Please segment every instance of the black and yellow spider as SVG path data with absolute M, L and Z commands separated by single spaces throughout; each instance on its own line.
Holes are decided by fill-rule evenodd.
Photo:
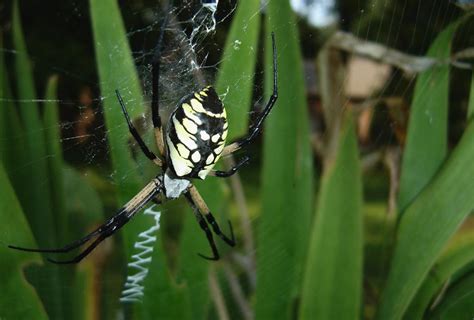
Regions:
M 194 211 L 199 224 L 206 235 L 213 253 L 213 257 L 199 256 L 211 260 L 219 260 L 219 254 L 208 224 L 212 227 L 213 232 L 230 246 L 235 246 L 235 241 L 230 222 L 230 238 L 224 235 L 205 202 L 191 181 L 196 178 L 203 179 L 207 176 L 229 177 L 250 159 L 246 156 L 234 167 L 227 171 L 216 171 L 212 170 L 219 158 L 233 153 L 252 141 L 261 130 L 264 121 L 277 100 L 277 70 L 275 36 L 272 32 L 273 64 L 273 92 L 262 112 L 250 128 L 247 136 L 225 146 L 228 128 L 225 107 L 214 89 L 208 86 L 183 98 L 171 115 L 165 132 L 163 132 L 159 109 L 159 74 L 163 33 L 163 27 L 155 52 L 152 68 L 152 101 L 151 105 L 155 139 L 161 157 L 157 157 L 146 145 L 131 122 L 120 93 L 116 89 L 116 94 L 131 133 L 146 157 L 162 168 L 161 172 L 128 202 L 111 218 L 90 234 L 61 248 L 53 249 L 36 249 L 8 246 L 14 249 L 33 252 L 54 253 L 65 253 L 77 248 L 90 241 L 93 241 L 85 250 L 71 260 L 48 260 L 53 263 L 61 264 L 78 263 L 90 253 L 96 246 L 123 226 L 148 203 L 163 196 L 167 199 L 175 199 L 184 194 Z

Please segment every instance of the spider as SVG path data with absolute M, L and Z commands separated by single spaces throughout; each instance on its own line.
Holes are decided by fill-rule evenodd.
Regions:
M 112 217 L 91 233 L 61 248 L 51 249 L 34 249 L 9 245 L 10 248 L 25 251 L 47 253 L 66 253 L 92 241 L 83 251 L 70 260 L 55 260 L 48 258 L 51 263 L 60 264 L 69 264 L 78 263 L 88 255 L 105 239 L 111 236 L 122 227 L 146 205 L 151 201 L 161 202 L 162 196 L 166 199 L 176 199 L 183 195 L 192 207 L 200 227 L 204 232 L 212 251 L 211 257 L 198 253 L 202 258 L 210 260 L 219 260 L 219 254 L 211 230 L 227 244 L 232 247 L 236 244 L 231 224 L 229 220 L 230 238 L 224 234 L 197 189 L 192 183 L 192 179 L 204 179 L 208 176 L 229 177 L 250 160 L 247 156 L 243 158 L 233 167 L 227 171 L 212 170 L 219 158 L 233 153 L 250 143 L 260 132 L 264 121 L 277 100 L 277 65 L 275 37 L 272 32 L 273 68 L 273 92 L 261 113 L 250 127 L 247 135 L 225 146 L 228 127 L 225 107 L 213 87 L 209 86 L 190 94 L 182 99 L 170 116 L 167 126 L 164 131 L 159 113 L 159 87 L 161 51 L 164 29 L 162 28 L 152 63 L 152 98 L 151 107 L 155 138 L 160 158 L 148 148 L 131 121 L 124 102 L 118 90 L 115 92 L 131 134 L 146 157 L 163 170 L 154 178 Z

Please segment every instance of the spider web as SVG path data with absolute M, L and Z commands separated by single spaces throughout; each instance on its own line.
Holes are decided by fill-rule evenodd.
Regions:
M 163 49 L 160 87 L 163 118 L 167 119 L 166 113 L 170 113 L 183 96 L 207 84 L 213 83 L 221 58 L 223 42 L 218 33 L 220 29 L 227 30 L 236 6 L 235 0 L 220 0 L 217 7 L 205 2 L 188 0 L 170 7 L 150 1 L 124 3 L 121 7 L 135 63 L 142 83 L 145 105 L 141 106 L 144 115 L 133 121 L 142 132 L 149 132 L 151 128 L 149 105 L 151 98 L 151 61 L 164 17 L 169 16 Z M 73 1 L 68 4 L 61 4 L 62 11 L 68 13 L 51 19 L 67 26 L 68 42 L 72 43 L 69 54 L 63 54 L 62 48 L 57 46 L 58 39 L 48 40 L 49 49 L 44 51 L 41 43 L 52 27 L 42 27 L 43 34 L 38 35 L 34 33 L 35 26 L 48 25 L 48 19 L 32 14 L 39 9 L 33 4 L 22 4 L 22 8 L 27 14 L 24 25 L 29 55 L 34 64 L 37 77 L 58 72 L 64 89 L 59 91 L 58 101 L 61 109 L 61 121 L 59 125 L 64 156 L 68 163 L 80 169 L 82 174 L 89 182 L 103 178 L 103 172 L 107 172 L 105 179 L 110 185 L 130 177 L 117 175 L 109 166 L 110 154 L 107 145 L 107 133 L 115 128 L 105 128 L 101 106 L 106 97 L 100 96 L 99 85 L 95 71 L 94 54 L 87 3 L 80 1 Z M 314 79 L 315 69 L 314 59 L 319 35 L 313 26 L 326 27 L 336 21 L 343 30 L 350 30 L 360 39 L 373 41 L 415 55 L 423 55 L 439 31 L 459 16 L 460 9 L 453 4 L 445 1 L 416 1 L 403 0 L 397 2 L 388 0 L 356 1 L 351 6 L 327 0 L 292 0 L 293 7 L 299 14 L 297 20 L 305 34 L 301 35 L 309 99 L 318 95 L 318 79 Z M 403 112 L 396 114 L 386 108 L 376 114 L 380 118 L 363 143 L 365 161 L 370 162 L 369 156 L 377 152 L 380 148 L 395 145 L 397 128 L 406 124 L 406 116 Z M 377 86 L 361 96 L 355 96 L 356 102 L 370 101 L 382 101 L 390 94 L 395 94 L 407 102 L 411 101 L 411 87 L 413 79 L 388 66 L 388 71 L 370 78 L 367 82 L 377 82 Z M 5 56 L 9 72 L 17 52 L 4 44 L 1 50 Z M 375 199 L 385 199 L 389 191 L 379 185 L 367 191 Z M 46 101 L 42 99 L 22 100 L 4 96 L 0 100 L 18 104 L 29 104 Z M 322 121 L 312 108 L 314 118 L 312 124 L 313 129 L 324 137 Z M 327 10 L 324 22 L 313 13 L 321 14 L 321 10 Z M 137 158 L 138 165 L 144 169 L 146 159 Z M 107 199 L 106 210 L 113 208 L 113 200 Z M 459 135 L 453 130 L 451 134 L 453 143 L 458 139 Z M 191 284 L 193 286 L 207 286 L 208 282 Z M 122 139 L 129 142 L 136 149 L 127 134 Z M 406 20 L 412 23 L 411 30 L 405 26 Z M 24 168 L 18 166 L 15 171 L 20 174 Z M 43 92 L 44 86 L 38 83 L 39 92 Z M 383 12 L 376 18 L 371 17 L 377 12 Z M 381 170 L 376 165 L 371 170 Z M 257 83 L 262 74 L 257 74 Z M 283 293 L 268 293 L 276 296 Z M 117 287 L 124 287 L 122 282 Z

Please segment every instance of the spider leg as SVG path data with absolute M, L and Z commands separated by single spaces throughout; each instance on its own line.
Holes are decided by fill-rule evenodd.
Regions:
M 204 255 L 200 253 L 197 254 L 204 259 L 209 260 L 216 261 L 220 259 L 219 253 L 217 249 L 216 245 L 214 241 L 213 236 L 206 222 L 203 217 L 200 213 L 197 213 L 196 216 L 198 220 L 199 224 L 201 228 L 205 233 L 212 250 L 213 254 L 213 257 L 209 257 Z
M 270 112 L 278 98 L 277 70 L 277 54 L 276 50 L 275 37 L 272 31 L 272 39 L 273 61 L 273 92 L 268 101 L 263 111 L 251 126 L 250 130 L 247 136 L 236 141 L 230 144 L 224 148 L 222 155 L 223 156 L 230 154 L 238 150 L 249 143 L 260 133 L 262 129 L 262 125 L 264 121 Z
M 106 223 L 94 231 L 80 239 L 69 244 L 61 248 L 48 249 L 34 248 L 28 248 L 20 247 L 12 245 L 8 245 L 9 248 L 17 250 L 29 252 L 52 253 L 66 253 L 74 249 L 79 247 L 90 240 L 92 238 L 99 234 L 100 234 L 101 230 L 107 223 Z M 115 218 L 116 216 L 112 217 Z
M 159 39 L 157 45 L 156 45 L 152 63 L 152 101 L 151 105 L 152 113 L 152 120 L 154 128 L 154 133 L 157 146 L 161 155 L 165 157 L 165 148 L 162 129 L 162 124 L 161 119 L 159 113 L 159 87 L 160 71 L 161 55 L 161 51 L 164 35 L 165 28 L 167 24 L 169 16 L 167 15 L 161 27 Z
M 209 257 L 202 254 L 198 253 L 199 256 L 207 260 L 211 260 L 216 261 L 220 259 L 219 253 L 214 240 L 213 237 L 212 233 L 207 224 L 206 221 L 203 216 L 200 212 L 189 191 L 184 195 L 192 207 L 199 225 L 206 235 L 209 244 L 213 253 L 213 257 Z
M 221 230 L 217 222 L 211 213 L 204 200 L 201 196 L 197 190 L 195 186 L 191 186 L 189 190 L 186 194 L 186 197 L 193 207 L 197 213 L 203 214 L 207 221 L 211 226 L 214 233 L 230 246 L 235 246 L 235 239 L 230 221 L 229 222 L 230 234 L 230 238 L 225 235 Z M 212 248 L 214 244 L 210 242 Z M 197 220 L 199 221 L 201 225 L 201 221 Z
M 86 243 L 91 239 L 98 235 L 96 240 L 81 253 L 71 260 L 61 261 L 47 259 L 51 262 L 59 264 L 63 264 L 76 263 L 80 261 L 85 257 L 101 242 L 108 237 L 112 235 L 128 222 L 132 217 L 161 191 L 161 181 L 154 179 L 148 184 L 110 219 L 98 228 L 84 237 L 61 248 L 50 249 L 32 248 L 26 248 L 9 245 L 9 248 L 23 251 L 47 253 L 66 253 Z
M 126 213 L 122 207 L 117 213 L 103 224 L 95 230 L 87 235 L 75 241 L 60 248 L 43 249 L 39 248 L 27 248 L 10 245 L 8 245 L 9 248 L 17 250 L 30 252 L 51 253 L 66 253 L 70 251 L 79 247 L 94 237 L 103 233 L 112 226 L 116 225 L 118 221 L 121 221 Z
M 140 147 L 145 156 L 159 166 L 162 166 L 162 161 L 148 148 L 131 121 L 131 120 L 125 106 L 125 104 L 119 92 L 119 90 L 115 90 L 117 98 L 121 107 L 123 113 L 127 122 L 129 129 L 130 132 Z
M 241 167 L 249 162 L 250 158 L 247 156 L 246 156 L 240 160 L 239 163 L 238 163 L 230 169 L 226 171 L 211 171 L 209 174 L 209 175 L 219 177 L 229 177 L 236 173 Z
M 48 261 L 55 264 L 73 264 L 78 263 L 81 261 L 97 247 L 102 241 L 108 237 L 108 236 L 101 234 L 97 239 L 82 252 L 71 260 L 54 260 L 56 259 L 47 258 Z

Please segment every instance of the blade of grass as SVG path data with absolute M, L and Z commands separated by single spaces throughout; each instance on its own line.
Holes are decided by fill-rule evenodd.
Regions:
M 458 270 L 474 258 L 474 252 L 472 244 L 472 239 L 469 238 L 460 243 L 456 243 L 453 248 L 449 248 L 444 256 L 440 258 L 428 275 L 407 310 L 405 317 L 408 319 L 417 319 L 421 318 L 427 309 L 428 304 L 435 295 L 441 288 L 444 283 Z M 474 72 L 471 84 L 471 89 L 469 98 L 467 119 L 470 119 L 474 110 Z
M 116 0 L 90 0 L 90 6 L 95 47 L 96 59 L 100 82 L 101 94 L 103 98 L 103 105 L 109 145 L 115 180 L 117 184 L 119 205 L 123 204 L 136 194 L 144 185 L 136 164 L 133 160 L 127 141 L 129 136 L 128 128 L 115 95 L 115 89 L 120 90 L 132 118 L 144 111 L 144 104 L 137 72 L 132 57 L 121 15 Z M 153 224 L 152 218 L 139 215 L 122 230 L 126 252 L 129 257 L 133 246 L 133 241 L 140 232 Z
M 258 13 L 260 8 L 260 1 L 256 0 L 238 1 L 236 13 L 233 18 L 231 28 L 227 36 L 222 61 L 217 78 L 216 88 L 221 94 L 225 94 L 224 103 L 226 107 L 229 126 L 229 133 L 227 141 L 243 136 L 248 133 L 249 112 L 251 108 L 255 70 L 258 53 L 258 38 L 261 25 L 261 17 Z M 248 213 L 248 204 L 244 195 L 239 173 L 229 178 L 231 189 L 239 210 L 238 215 L 241 229 L 240 236 L 237 241 L 243 248 L 243 252 L 249 260 L 247 272 L 251 286 L 255 287 L 255 251 L 254 238 Z M 227 166 L 227 170 L 235 162 L 233 156 L 223 161 Z
M 445 158 L 447 153 L 448 96 L 449 92 L 449 65 L 443 64 L 432 68 L 419 75 L 416 83 L 414 96 L 411 106 L 407 139 L 403 155 L 398 202 L 400 213 L 404 210 L 430 181 L 439 169 Z M 427 55 L 443 61 L 450 58 L 451 50 L 451 43 L 455 32 L 462 19 L 460 19 L 447 27 L 444 31 L 439 34 L 429 49 Z
M 54 226 L 54 221 L 51 209 L 51 195 L 49 187 L 49 179 L 47 175 L 47 163 L 45 141 L 43 128 L 39 114 L 39 109 L 37 103 L 35 102 L 37 98 L 34 86 L 32 71 L 22 31 L 18 1 L 14 1 L 13 10 L 12 30 L 14 47 L 17 52 L 15 59 L 15 72 L 17 75 L 17 93 L 19 99 L 25 101 L 19 104 L 23 123 L 23 128 L 25 136 L 27 159 L 25 159 L 26 163 L 17 163 L 18 170 L 23 170 L 20 178 L 22 182 L 22 187 L 16 190 L 39 246 L 44 247 L 53 247 L 57 244 Z
M 0 162 L 4 162 L 6 158 L 5 154 L 7 147 L 7 139 L 6 141 L 7 131 L 6 127 L 7 123 L 6 116 L 7 116 L 6 105 L 5 98 L 6 100 L 5 90 L 6 76 L 5 69 L 4 56 L 2 51 L 0 51 L 0 138 L 0 155 Z M 3 48 L 3 34 L 0 29 L 0 48 Z
M 119 193 L 119 200 L 122 205 L 143 187 L 142 178 L 128 148 L 127 139 L 129 135 L 128 128 L 114 93 L 117 88 L 121 91 L 131 117 L 135 116 L 144 111 L 142 93 L 118 5 L 116 0 L 90 0 L 90 6 L 97 64 L 101 86 L 101 94 L 104 98 L 104 111 L 113 166 Z M 187 309 L 181 304 L 183 296 L 173 285 L 165 270 L 166 268 L 163 262 L 166 261 L 162 245 L 156 245 L 155 252 L 161 255 L 159 261 L 152 260 L 152 266 L 159 263 L 159 275 L 151 271 L 145 282 L 146 297 L 155 297 L 165 295 L 172 298 L 172 301 L 160 299 L 148 303 L 144 303 L 144 307 L 137 307 L 136 311 L 140 313 L 146 311 L 153 319 L 157 314 L 172 315 L 183 312 Z M 125 250 L 129 262 L 133 253 L 133 245 L 140 232 L 146 230 L 154 224 L 154 218 L 140 214 L 123 229 Z M 169 290 L 164 294 L 163 289 Z M 161 307 L 158 311 L 155 306 Z
M 179 272 L 176 280 L 180 283 L 186 283 L 187 291 L 192 317 L 196 319 L 205 319 L 209 308 L 210 300 L 208 281 L 209 273 L 209 267 L 212 262 L 203 259 L 196 254 L 200 253 L 210 257 L 212 254 L 206 236 L 199 226 L 192 211 L 188 207 L 185 211 L 184 224 L 181 237 L 179 267 Z M 224 195 L 222 191 L 222 182 L 214 178 L 209 178 L 204 181 L 195 184 L 204 199 L 216 218 L 222 229 L 226 234 L 228 233 L 227 222 L 223 215 Z M 222 257 L 228 248 L 219 245 L 221 239 L 214 237 L 220 251 Z
M 225 47 L 217 79 L 216 86 L 217 91 L 221 94 L 225 94 L 224 102 L 228 116 L 229 122 L 229 130 L 228 141 L 241 136 L 247 133 L 248 123 L 248 113 L 251 106 L 253 87 L 255 66 L 257 57 L 258 39 L 261 17 L 258 13 L 259 11 L 260 1 L 256 0 L 238 1 L 237 9 L 228 35 L 227 35 Z
M 447 242 L 457 229 L 463 220 L 471 211 L 474 207 L 474 168 L 471 163 L 474 156 L 474 123 L 470 122 L 460 142 L 434 179 L 407 209 L 400 223 L 397 243 L 386 287 L 383 296 L 379 312 L 378 319 L 400 319 L 405 311 L 422 282 Z
M 421 286 L 407 311 L 404 318 L 409 319 L 422 319 L 424 314 L 427 310 L 430 302 L 442 288 L 445 283 L 458 271 L 471 261 L 474 261 L 474 236 L 470 235 L 465 239 L 454 244 L 435 264 Z
M 459 282 L 455 284 L 453 288 L 449 289 L 439 306 L 431 313 L 429 315 L 429 319 L 472 319 L 474 316 L 474 275 L 470 274 Z
M 0 124 L 2 126 L 2 130 L 0 150 L 1 150 L 0 155 L 4 165 L 4 167 L 15 190 L 20 190 L 23 185 L 23 181 L 21 179 L 21 166 L 19 170 L 19 164 L 25 163 L 24 136 L 23 130 L 21 127 L 19 116 L 15 109 L 15 107 L 11 101 L 12 97 L 12 93 L 4 64 L 4 62 L 0 61 L 0 71 L 3 77 L 2 90 L 2 96 L 4 100 L 0 101 L 0 114 L 3 120 Z M 3 58 L 2 52 L 0 52 L 0 56 Z
M 470 94 L 468 108 L 468 112 L 467 116 L 468 120 L 471 119 L 471 118 L 474 113 L 474 72 L 473 72 L 471 77 L 471 81 Z
M 166 262 L 165 248 L 163 244 L 164 236 L 164 232 L 160 230 L 158 238 L 153 251 L 152 260 L 149 267 L 149 271 L 145 283 L 143 302 L 138 308 L 138 314 L 140 319 L 146 319 L 150 320 L 159 319 L 191 319 L 192 317 L 187 287 L 180 284 L 176 284 L 173 279 L 175 278 L 171 273 Z
M 303 71 L 295 20 L 288 1 L 271 1 L 267 5 L 265 41 L 265 101 L 271 94 L 273 87 L 272 49 L 270 32 L 274 32 L 278 51 L 279 97 L 265 124 L 263 155 L 262 192 L 262 212 L 260 217 L 258 231 L 256 309 L 255 318 L 260 319 L 285 319 L 293 316 L 296 293 L 299 289 L 308 239 L 312 207 L 312 161 L 310 149 L 307 107 L 304 88 Z
M 63 180 L 63 163 L 60 130 L 60 123 L 58 111 L 57 86 L 58 79 L 56 75 L 49 79 L 46 89 L 44 108 L 44 121 L 46 148 L 48 156 L 48 166 L 50 178 L 50 187 L 52 195 L 52 211 L 54 215 L 55 226 L 58 239 L 58 243 L 65 243 L 66 238 L 64 234 L 67 229 L 67 219 L 64 202 L 65 196 Z
M 312 228 L 311 239 L 303 284 L 302 299 L 300 309 L 300 319 L 354 319 L 359 318 L 362 298 L 362 183 L 356 136 L 351 113 L 348 113 L 340 135 L 336 154 L 326 161 L 319 194 L 316 218 Z M 343 195 L 345 201 L 340 201 Z
M 77 239 L 78 235 L 83 235 L 88 233 L 104 220 L 103 207 L 100 197 L 80 172 L 70 166 L 64 165 L 62 171 L 64 191 L 68 196 L 65 204 L 65 208 L 68 228 L 65 234 L 67 238 L 64 243 L 69 243 Z M 104 247 L 98 247 L 91 257 L 85 260 L 76 268 L 74 273 L 68 280 L 67 288 L 71 298 L 70 303 L 71 307 L 65 308 L 68 313 L 66 318 L 81 319 L 92 319 L 97 318 L 104 306 L 101 302 L 101 291 L 106 281 L 101 273 L 104 272 L 103 264 L 109 257 L 106 252 L 100 252 Z
M 46 139 L 44 126 L 40 117 L 38 104 L 36 102 L 37 97 L 34 85 L 32 68 L 29 59 L 23 33 L 18 0 L 13 3 L 12 33 L 13 45 L 16 51 L 15 62 L 17 97 L 22 101 L 19 105 L 22 118 L 25 146 L 25 157 L 22 162 L 15 163 L 15 169 L 19 170 L 18 180 L 14 184 L 23 209 L 29 221 L 30 225 L 39 247 L 45 248 L 58 246 L 55 224 L 51 201 L 52 197 L 50 186 L 51 180 L 48 169 L 48 159 L 46 151 Z M 61 289 L 59 267 L 54 265 L 48 264 L 40 267 L 34 266 L 26 270 L 26 274 L 37 290 L 49 316 L 58 319 L 63 317 L 63 295 Z M 19 242 L 15 245 L 26 246 Z
M 57 93 L 58 80 L 58 76 L 52 76 L 49 80 L 46 87 L 43 120 L 47 156 L 47 163 L 51 194 L 52 211 L 54 218 L 55 233 L 57 236 L 58 245 L 62 245 L 69 242 L 73 237 L 69 236 L 68 232 L 67 215 L 65 202 L 66 196 L 63 173 L 64 164 L 62 154 L 60 128 Z M 71 313 L 75 314 L 73 306 L 73 287 L 62 285 L 57 289 L 61 292 L 56 302 L 63 306 L 63 312 L 62 317 L 66 317 Z M 59 282 L 63 284 L 70 283 L 74 276 L 74 269 L 71 268 L 58 270 L 57 266 L 50 266 L 57 274 Z
M 48 319 L 45 311 L 33 287 L 27 282 L 23 273 L 23 269 L 25 265 L 33 262 L 40 263 L 41 259 L 38 254 L 15 251 L 8 248 L 4 243 L 21 243 L 29 247 L 35 247 L 36 245 L 29 227 L 17 198 L 5 172 L 2 164 L 0 162 L 0 221 L 9 222 L 0 224 L 0 236 L 2 243 L 0 246 L 0 257 L 2 257 L 2 262 L 0 265 L 0 290 L 2 297 L 0 300 L 0 318 L 5 319 Z

